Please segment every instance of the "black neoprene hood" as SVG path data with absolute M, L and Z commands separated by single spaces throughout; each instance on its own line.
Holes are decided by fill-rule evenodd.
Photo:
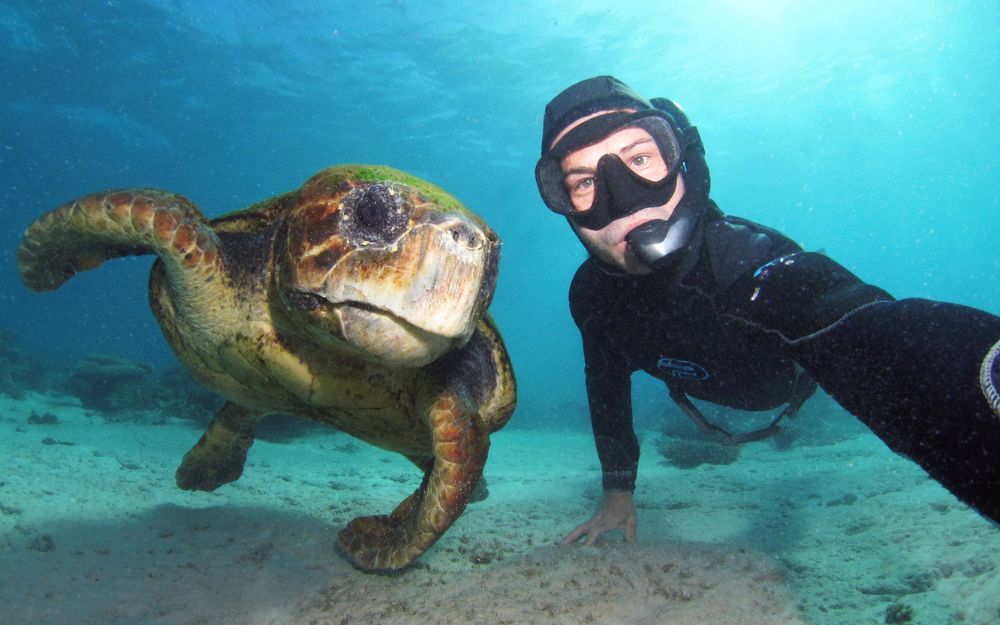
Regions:
M 577 227 L 592 230 L 601 230 L 614 220 L 652 206 L 663 205 L 674 194 L 678 177 L 684 180 L 684 194 L 668 219 L 654 219 L 632 230 L 626 237 L 627 248 L 645 266 L 655 271 L 676 267 L 681 255 L 696 248 L 697 226 L 709 203 L 710 177 L 699 132 L 676 103 L 665 98 L 645 99 L 613 76 L 598 76 L 578 82 L 563 91 L 546 105 L 543 120 L 541 155 L 535 169 L 536 183 L 543 200 L 552 212 L 563 215 Z M 635 175 L 622 163 L 616 168 L 607 154 L 597 164 L 593 202 L 587 210 L 575 207 L 568 196 L 561 162 L 566 153 L 592 143 L 627 124 L 653 123 L 660 117 L 666 124 L 661 133 L 658 126 L 643 128 L 653 137 L 671 172 L 663 181 L 649 181 Z M 602 111 L 609 112 L 578 124 L 554 145 L 557 137 L 575 122 Z
M 611 76 L 598 76 L 578 82 L 566 89 L 551 100 L 545 109 L 543 124 L 541 152 L 543 155 L 550 149 L 552 141 L 557 135 L 574 121 L 598 111 L 625 108 L 634 109 L 638 111 L 653 109 L 652 104 L 618 79 Z

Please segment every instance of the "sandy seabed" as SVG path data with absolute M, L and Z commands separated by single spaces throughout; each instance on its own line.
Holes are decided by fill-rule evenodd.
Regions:
M 406 460 L 331 431 L 320 431 L 282 443 L 256 442 L 241 480 L 211 493 L 188 493 L 174 487 L 173 470 L 201 432 L 181 419 L 111 422 L 67 397 L 30 395 L 23 401 L 0 396 L 0 624 L 13 625 L 75 624 L 286 625 L 451 623 L 712 625 L 909 623 L 932 625 L 1000 625 L 1000 530 L 954 499 L 912 463 L 891 453 L 875 436 L 864 432 L 833 444 L 778 447 L 766 441 L 743 446 L 737 462 L 682 469 L 662 461 L 655 432 L 644 435 L 638 490 L 639 540 L 632 546 L 611 535 L 591 547 L 557 545 L 559 538 L 590 515 L 599 496 L 599 471 L 589 435 L 511 427 L 495 435 L 487 470 L 490 498 L 471 505 L 449 532 L 413 567 L 397 575 L 372 575 L 353 569 L 335 549 L 337 531 L 354 516 L 388 512 L 419 484 L 417 472 Z M 55 424 L 29 422 L 32 413 L 57 415 Z

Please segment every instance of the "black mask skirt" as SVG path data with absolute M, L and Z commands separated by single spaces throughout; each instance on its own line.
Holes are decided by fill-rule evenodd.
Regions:
M 653 109 L 636 113 L 616 112 L 596 117 L 581 124 L 568 133 L 539 160 L 535 171 L 537 184 L 543 200 L 552 211 L 565 216 L 578 226 L 591 230 L 600 230 L 613 221 L 648 207 L 665 204 L 673 195 L 684 158 L 685 146 L 679 144 L 670 122 L 662 112 Z M 616 154 L 605 154 L 598 162 L 595 173 L 594 199 L 591 206 L 584 210 L 576 210 L 564 182 L 561 162 L 566 155 L 600 141 L 616 131 L 631 127 L 641 128 L 651 135 L 668 167 L 668 174 L 661 180 L 651 181 L 635 173 Z

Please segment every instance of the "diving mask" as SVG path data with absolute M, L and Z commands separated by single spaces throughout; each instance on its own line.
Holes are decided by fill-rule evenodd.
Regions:
M 592 118 L 574 128 L 558 141 L 536 164 L 536 181 L 543 200 L 552 211 L 564 215 L 578 226 L 591 230 L 600 230 L 616 219 L 632 214 L 644 208 L 666 204 L 674 194 L 686 147 L 679 144 L 670 122 L 663 112 L 654 110 L 636 112 L 614 112 Z M 666 168 L 666 174 L 658 179 L 649 179 L 633 170 L 616 154 L 606 154 L 600 158 L 594 171 L 590 206 L 581 209 L 575 206 L 566 182 L 567 175 L 562 168 L 563 159 L 571 153 L 597 143 L 614 133 L 628 128 L 638 128 L 649 134 Z

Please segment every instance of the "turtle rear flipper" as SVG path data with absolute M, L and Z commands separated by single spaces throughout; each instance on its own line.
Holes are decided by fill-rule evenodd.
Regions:
M 187 198 L 158 190 L 136 189 L 104 192 L 88 195 L 46 213 L 28 227 L 17 251 L 17 261 L 22 280 L 31 290 L 44 291 L 56 289 L 78 272 L 95 268 L 108 259 L 133 255 L 156 254 L 163 260 L 171 278 L 196 284 L 218 269 L 221 262 L 218 238 L 200 211 Z
M 176 481 L 179 488 L 186 490 L 212 491 L 224 484 L 235 481 L 241 476 L 248 451 L 254 441 L 256 424 L 259 415 L 228 401 L 219 412 L 199 441 L 185 456 L 176 472 Z
M 468 503 L 470 495 L 480 480 L 488 454 L 489 440 L 478 414 L 467 410 L 455 394 L 448 394 L 435 401 L 429 411 L 429 423 L 431 427 L 435 455 L 432 468 L 416 491 L 402 502 L 390 515 L 361 517 L 353 520 L 339 533 L 338 544 L 351 560 L 362 569 L 388 571 L 400 569 L 410 564 L 435 543 L 460 515 Z

